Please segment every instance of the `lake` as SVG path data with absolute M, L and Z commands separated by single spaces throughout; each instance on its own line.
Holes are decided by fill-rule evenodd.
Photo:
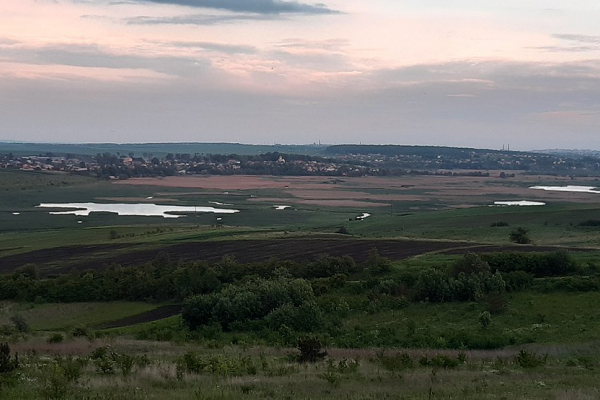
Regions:
M 211 207 L 206 207 L 162 205 L 143 203 L 111 203 L 103 204 L 91 203 L 42 203 L 36 207 L 43 208 L 66 208 L 71 210 L 65 211 L 51 211 L 50 214 L 57 215 L 70 215 L 87 216 L 92 212 L 104 212 L 115 213 L 122 216 L 159 216 L 165 218 L 176 218 L 185 217 L 185 215 L 178 215 L 172 213 L 204 213 L 227 214 L 239 213 L 239 210 L 231 209 L 223 209 Z
M 539 202 L 522 200 L 523 201 L 496 201 L 495 200 L 494 205 L 499 206 L 543 206 L 547 204 L 543 202 Z
M 534 189 L 550 191 L 576 192 L 591 193 L 600 193 L 597 187 L 591 186 L 584 186 L 569 185 L 565 186 L 533 186 L 529 189 Z

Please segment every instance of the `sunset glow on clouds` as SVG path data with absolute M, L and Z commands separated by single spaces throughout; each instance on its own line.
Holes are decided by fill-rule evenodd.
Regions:
M 600 147 L 600 4 L 592 1 L 513 1 L 353 0 L 319 3 L 265 0 L 0 0 L 0 140 L 97 142 L 222 141 L 253 143 L 345 143 L 349 142 L 446 145 L 497 148 L 508 142 L 514 149 Z

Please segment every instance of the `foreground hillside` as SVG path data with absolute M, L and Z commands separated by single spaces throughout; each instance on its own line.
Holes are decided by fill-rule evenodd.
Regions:
M 329 180 L 249 177 L 140 180 L 117 185 L 62 175 L 8 173 L 1 176 L 9 189 L 0 194 L 0 344 L 0 384 L 0 399 L 189 399 L 289 398 L 298 399 L 458 398 L 597 399 L 600 283 L 596 194 L 533 191 L 529 186 L 558 178 L 521 176 L 515 181 L 497 177 L 436 177 Z M 57 215 L 35 206 L 46 201 L 179 204 L 228 204 L 241 212 L 224 216 L 196 212 L 170 218 L 93 213 L 89 215 Z M 530 195 L 549 204 L 538 207 L 489 207 L 497 199 L 525 198 Z

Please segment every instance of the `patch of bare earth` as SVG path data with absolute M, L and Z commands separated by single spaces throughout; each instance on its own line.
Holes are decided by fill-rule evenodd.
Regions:
M 328 182 L 326 178 L 322 177 L 282 177 L 243 175 L 221 176 L 212 175 L 210 176 L 192 176 L 176 177 L 154 178 L 136 178 L 120 181 L 114 181 L 113 184 L 120 185 L 136 185 L 181 188 L 199 188 L 211 190 L 242 190 L 261 189 L 288 188 L 294 186 L 321 188 L 327 185 L 336 185 Z
M 297 204 L 317 206 L 332 207 L 364 208 L 369 207 L 389 207 L 389 204 L 347 199 L 340 199 L 336 200 L 330 199 L 325 199 L 315 200 L 296 198 L 253 198 L 248 201 L 259 202 L 264 202 L 276 204 Z
M 565 177 L 554 177 L 525 175 L 518 171 L 515 178 L 499 179 L 500 171 L 489 171 L 490 177 L 426 175 L 391 177 L 344 177 L 337 179 L 321 176 L 299 177 L 249 176 L 244 175 L 222 176 L 184 176 L 160 178 L 135 178 L 123 181 L 114 181 L 115 185 L 138 185 L 207 190 L 197 194 L 208 194 L 212 191 L 281 190 L 283 194 L 295 196 L 285 201 L 297 204 L 342 207 L 360 207 L 387 206 L 376 202 L 405 201 L 426 201 L 434 199 L 439 203 L 446 203 L 452 207 L 461 207 L 465 205 L 481 205 L 484 199 L 475 200 L 474 196 L 493 196 L 493 201 L 529 199 L 552 202 L 570 202 L 589 203 L 598 201 L 598 195 L 589 193 L 555 192 L 529 189 L 529 186 L 552 183 L 558 185 L 579 185 L 596 186 L 598 182 L 591 179 L 579 179 L 575 180 Z M 372 189 L 382 193 L 369 193 Z M 263 201 L 271 201 L 272 195 Z M 262 201 L 260 197 L 253 201 Z

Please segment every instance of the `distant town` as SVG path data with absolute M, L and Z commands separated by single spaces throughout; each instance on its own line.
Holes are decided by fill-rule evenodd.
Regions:
M 324 148 L 319 155 L 291 154 L 274 151 L 261 154 L 209 154 L 171 153 L 158 157 L 146 152 L 139 155 L 131 152 L 125 154 L 104 152 L 94 155 L 44 153 L 32 155 L 5 153 L 0 154 L 0 169 L 13 169 L 37 171 L 61 171 L 76 174 L 93 176 L 103 179 L 126 179 L 134 177 L 147 177 L 185 175 L 222 175 L 245 174 L 249 175 L 334 176 L 399 176 L 409 174 L 430 174 L 476 176 L 489 176 L 491 171 L 504 179 L 515 175 L 513 171 L 578 176 L 600 176 L 600 157 L 598 153 L 577 151 L 565 152 L 523 152 L 424 146 L 339 145 Z

